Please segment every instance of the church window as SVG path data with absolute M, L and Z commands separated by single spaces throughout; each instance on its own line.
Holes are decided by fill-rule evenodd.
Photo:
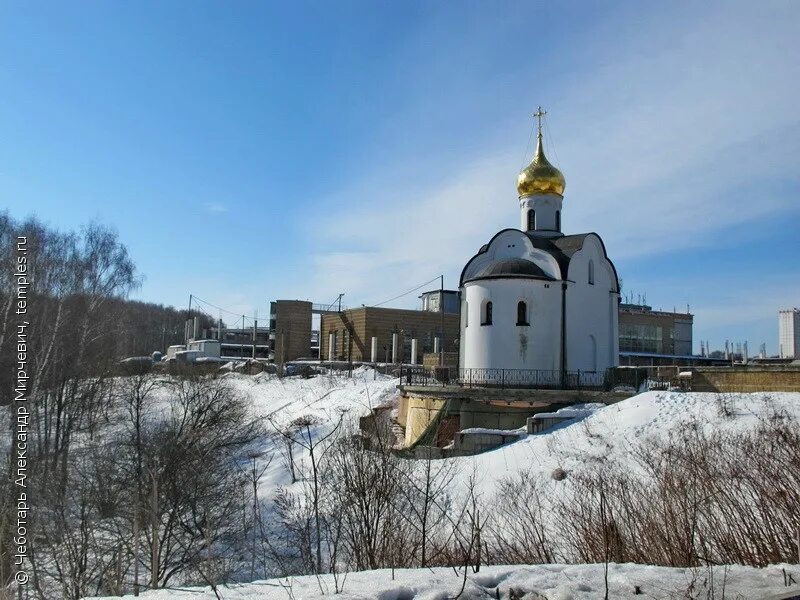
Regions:
M 558 209 L 555 213 L 555 228 L 557 231 L 561 231 L 561 213 Z
M 519 301 L 517 307 L 517 326 L 525 326 L 529 325 L 527 314 L 527 304 L 523 301 Z
M 464 327 L 467 327 L 469 323 L 469 306 L 467 301 L 464 301 Z
M 492 325 L 493 309 L 492 302 L 490 301 L 485 304 L 482 325 Z
M 595 281 L 594 272 L 594 264 L 592 260 L 590 260 L 588 266 L 588 283 L 592 285 L 594 285 Z
M 528 221 L 527 228 L 530 231 L 535 230 L 535 210 L 531 209 L 529 211 L 528 209 L 527 217 Z

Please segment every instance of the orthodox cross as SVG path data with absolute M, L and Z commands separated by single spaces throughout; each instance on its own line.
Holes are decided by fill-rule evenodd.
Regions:
M 538 124 L 538 133 L 541 137 L 542 131 L 542 117 L 546 115 L 548 111 L 544 111 L 540 105 L 536 112 L 532 115 L 537 118 Z

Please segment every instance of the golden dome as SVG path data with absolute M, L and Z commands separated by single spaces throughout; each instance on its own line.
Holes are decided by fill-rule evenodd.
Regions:
M 519 173 L 517 184 L 519 197 L 534 195 L 555 194 L 563 196 L 565 185 L 565 179 L 561 171 L 552 165 L 545 156 L 543 149 L 542 135 L 540 130 L 538 137 L 536 153 L 530 164 Z

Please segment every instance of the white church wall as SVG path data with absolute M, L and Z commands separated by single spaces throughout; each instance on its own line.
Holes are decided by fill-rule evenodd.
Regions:
M 606 368 L 618 364 L 618 320 L 616 284 L 611 266 L 605 257 L 600 240 L 595 236 L 588 236 L 584 242 L 582 249 L 573 255 L 570 262 L 568 277 L 570 282 L 567 293 L 567 369 L 571 371 L 577 370 L 603 372 Z M 589 283 L 590 261 L 593 265 L 594 283 Z
M 465 368 L 530 369 L 560 370 L 560 335 L 561 283 L 529 279 L 486 279 L 467 283 L 464 287 L 462 315 L 461 347 L 463 351 L 461 365 Z M 517 326 L 517 305 L 520 300 L 527 303 L 529 326 Z M 490 300 L 493 306 L 493 325 L 480 325 L 483 317 L 481 308 Z
M 520 199 L 521 225 L 522 231 L 528 231 L 528 212 L 531 208 L 536 211 L 535 226 L 537 231 L 548 231 L 559 232 L 559 228 L 556 213 L 562 209 L 562 198 L 555 194 L 528 196 Z

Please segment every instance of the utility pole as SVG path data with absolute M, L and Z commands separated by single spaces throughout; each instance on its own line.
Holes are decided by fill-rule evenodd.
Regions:
M 254 316 L 254 321 L 252 339 L 252 359 L 255 360 L 256 358 L 257 330 L 257 318 L 258 317 Z
M 440 298 L 439 302 L 440 318 L 440 333 L 441 337 L 440 344 L 440 348 L 439 363 L 440 367 L 444 367 L 444 341 L 445 337 L 444 330 L 444 297 L 443 274 L 440 277 Z
M 189 299 L 189 305 L 188 310 L 187 321 L 191 320 L 192 314 L 192 304 L 193 296 L 194 295 L 190 294 Z M 188 324 L 185 328 L 185 339 L 184 341 L 185 345 L 188 345 L 189 337 L 189 328 Z

